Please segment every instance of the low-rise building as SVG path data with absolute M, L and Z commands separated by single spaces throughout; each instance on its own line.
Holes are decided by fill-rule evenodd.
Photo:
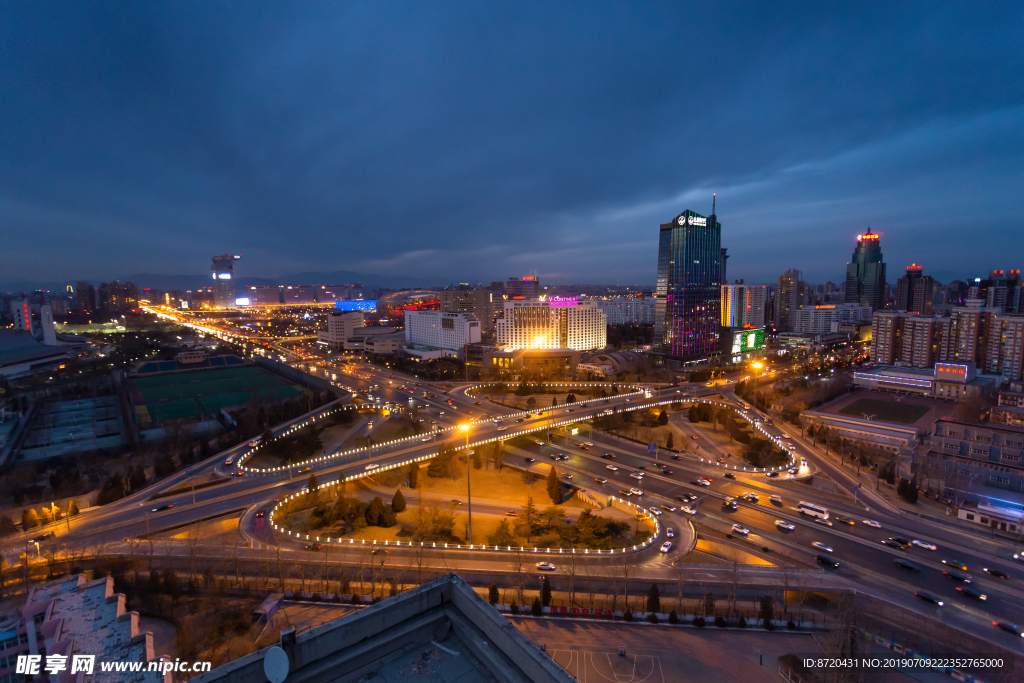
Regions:
M 888 392 L 912 394 L 954 401 L 962 401 L 979 395 L 986 389 L 997 385 L 1000 378 L 994 376 L 977 374 L 973 363 L 936 363 L 933 368 L 920 368 L 903 365 L 896 366 L 880 365 L 854 372 L 853 377 L 855 386 Z
M 473 344 L 481 342 L 481 327 L 479 321 L 473 313 L 428 310 L 424 311 L 405 310 L 405 341 L 407 345 L 415 347 L 425 346 L 460 353 L 467 344 Z
M 318 332 L 318 343 L 334 349 L 343 349 L 347 339 L 355 338 L 357 329 L 365 328 L 365 317 L 363 311 L 344 311 L 335 309 L 328 312 L 326 319 L 327 327 L 326 331 Z
M 484 356 L 484 369 L 507 370 L 514 373 L 525 371 L 535 372 L 547 377 L 571 377 L 580 361 L 580 352 L 573 349 L 563 348 L 559 349 L 524 349 L 485 351 Z
M 368 353 L 372 353 L 376 355 L 396 355 L 403 346 L 405 342 L 405 334 L 401 332 L 394 332 L 387 334 L 372 335 L 365 338 L 364 345 L 364 350 Z

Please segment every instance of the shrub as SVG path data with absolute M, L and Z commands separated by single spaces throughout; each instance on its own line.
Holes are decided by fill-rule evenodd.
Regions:
M 627 609 L 624 613 L 623 616 L 624 621 L 631 622 L 633 621 L 633 615 L 631 611 Z
M 543 613 L 543 608 L 541 602 L 539 598 L 535 598 L 535 599 L 531 608 L 531 612 L 533 616 L 541 616 Z
M 746 628 L 747 624 L 745 618 L 741 616 L 738 621 L 738 627 L 741 628 Z
M 679 619 L 677 615 L 675 610 L 673 609 L 670 613 L 668 617 L 668 623 L 673 624 L 679 624 Z
M 657 615 L 655 612 L 651 612 L 648 614 L 647 621 L 650 623 L 655 624 L 659 623 Z
M 706 627 L 706 622 L 705 618 L 701 616 L 702 617 L 696 617 L 693 622 L 694 626 L 701 628 Z
M 314 592 L 311 597 L 311 601 L 318 602 L 322 601 L 322 597 L 321 596 L 318 592 Z
M 518 615 L 520 612 L 519 607 L 515 600 L 513 600 L 510 605 L 510 613 L 514 615 Z
M 362 602 L 360 598 L 357 594 L 353 593 L 350 600 L 351 604 L 361 604 L 361 601 Z
M 719 616 L 715 616 L 715 626 L 721 628 L 726 626 L 726 621 L 723 617 Z
M 795 622 L 791 621 L 790 619 L 787 623 L 787 628 L 790 630 L 794 630 L 797 628 Z
M 488 593 L 488 599 L 491 605 L 495 605 L 499 600 L 499 589 L 496 583 L 489 584 Z

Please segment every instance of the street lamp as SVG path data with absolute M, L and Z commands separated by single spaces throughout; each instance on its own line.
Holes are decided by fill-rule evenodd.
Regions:
M 471 473 L 472 465 L 469 448 L 470 423 L 460 425 L 460 429 L 465 431 L 466 435 L 466 450 L 467 458 L 466 462 L 467 468 L 467 513 L 468 517 L 467 526 L 467 539 L 470 545 L 474 544 L 472 538 L 471 515 L 472 506 L 471 501 Z

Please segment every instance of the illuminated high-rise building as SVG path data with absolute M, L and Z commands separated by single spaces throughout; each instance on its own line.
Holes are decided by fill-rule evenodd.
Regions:
M 897 280 L 897 286 L 895 310 L 900 311 L 927 314 L 931 312 L 932 300 L 932 291 L 935 283 L 930 276 L 922 276 L 923 267 L 913 264 L 906 268 L 906 274 Z
M 242 257 L 228 254 L 213 256 L 211 269 L 212 277 L 215 282 L 214 287 L 215 292 L 214 305 L 218 308 L 228 308 L 235 306 L 235 290 L 233 278 L 233 263 Z
M 529 349 L 573 349 L 578 351 L 601 350 L 606 346 L 607 318 L 594 301 L 581 301 L 576 297 L 563 297 L 554 296 L 541 299 L 504 301 L 503 315 L 496 322 L 497 345 L 506 350 Z
M 857 236 L 857 246 L 847 267 L 845 287 L 845 303 L 852 303 L 869 306 L 874 310 L 884 309 L 886 284 L 886 267 L 880 245 L 879 235 L 872 233 L 869 227 L 867 232 Z
M 534 272 L 533 274 L 519 278 L 509 278 L 505 286 L 505 291 L 509 299 L 531 299 L 539 297 L 540 293 L 540 285 L 539 276 Z
M 721 227 L 713 210 L 711 217 L 706 217 L 689 210 L 684 211 L 670 222 L 660 226 L 657 279 L 655 292 L 656 306 L 653 353 L 661 361 L 672 366 L 707 362 L 718 356 L 721 321 L 721 270 L 723 263 L 721 248 Z

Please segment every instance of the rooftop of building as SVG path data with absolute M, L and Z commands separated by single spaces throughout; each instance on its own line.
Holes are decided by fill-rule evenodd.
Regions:
M 9 329 L 0 329 L 0 366 L 10 365 L 54 358 L 67 355 L 67 347 L 61 346 L 48 346 L 36 340 L 29 331 L 18 331 Z
M 282 630 L 280 648 L 288 658 L 288 683 L 321 682 L 346 683 L 373 679 L 386 683 L 415 679 L 419 681 L 473 683 L 498 680 L 508 683 L 568 683 L 574 679 L 455 574 L 450 574 L 399 595 L 296 635 L 293 628 Z M 194 683 L 265 681 L 264 662 L 269 650 L 260 650 L 193 679 Z

